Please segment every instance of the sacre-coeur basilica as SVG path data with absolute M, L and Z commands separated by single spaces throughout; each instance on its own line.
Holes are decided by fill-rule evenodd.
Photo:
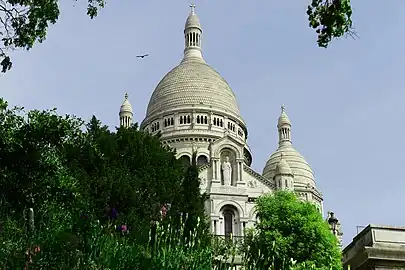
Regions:
M 197 161 L 201 183 L 201 190 L 209 195 L 207 206 L 207 212 L 211 220 L 211 232 L 216 235 L 226 235 L 243 236 L 243 230 L 253 225 L 256 221 L 255 210 L 255 199 L 264 194 L 279 190 L 292 190 L 302 199 L 314 203 L 318 210 L 323 214 L 323 194 L 317 189 L 313 171 L 302 155 L 294 147 L 291 140 L 291 123 L 285 108 L 281 105 L 281 112 L 274 126 L 279 138 L 277 150 L 271 154 L 262 172 L 256 172 L 251 168 L 252 156 L 247 139 L 248 129 L 239 110 L 236 96 L 224 78 L 204 60 L 201 47 L 203 36 L 202 28 L 193 4 L 184 28 L 185 49 L 183 59 L 160 80 L 152 94 L 147 108 L 146 115 L 139 128 L 154 134 L 161 132 L 162 142 L 176 149 L 177 156 L 186 164 L 190 164 L 193 151 L 197 151 Z M 127 93 L 120 110 L 120 125 L 125 127 L 131 125 L 133 114 Z

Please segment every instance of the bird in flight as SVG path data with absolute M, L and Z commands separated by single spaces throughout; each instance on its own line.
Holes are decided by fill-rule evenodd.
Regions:
M 145 54 L 143 55 L 138 55 L 135 57 L 139 58 L 143 58 L 149 56 L 149 54 Z

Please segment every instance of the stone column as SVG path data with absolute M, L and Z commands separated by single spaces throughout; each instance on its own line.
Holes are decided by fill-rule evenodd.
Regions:
M 191 119 L 191 123 L 193 127 L 196 123 L 196 112 L 194 109 L 192 112 Z
M 179 114 L 178 113 L 174 113 L 174 130 L 177 130 L 178 129 L 179 119 Z
M 243 221 L 241 225 L 242 229 L 241 227 L 241 236 L 244 236 L 244 231 L 246 228 L 246 221 Z
M 240 182 L 241 180 L 241 163 L 239 160 L 237 163 L 238 170 L 238 174 L 237 181 Z
M 213 160 L 214 166 L 213 165 L 214 173 L 214 179 L 217 180 L 218 178 L 218 170 L 217 165 L 218 161 L 217 160 Z
M 214 235 L 215 233 L 215 221 L 216 220 L 212 219 L 211 224 L 211 231 Z
M 216 219 L 215 222 L 216 226 L 215 224 L 215 235 L 220 235 L 220 223 L 219 219 Z
M 238 174 L 237 177 L 237 185 L 240 186 L 244 186 L 245 184 L 245 182 L 243 180 L 243 159 L 241 158 L 239 158 L 236 160 L 237 164 L 238 171 L 237 174 Z
M 217 187 L 221 185 L 220 163 L 219 159 L 215 157 L 216 158 L 212 157 L 211 159 L 212 169 L 212 182 L 211 182 L 213 187 Z
M 243 181 L 242 177 L 243 171 L 243 162 L 241 162 L 239 163 L 240 167 L 240 170 L 239 171 L 240 175 L 239 180 L 242 181 Z
M 234 218 L 232 226 L 232 231 L 234 235 L 234 236 L 238 236 L 240 235 L 239 230 L 239 223 L 237 219 L 235 218 Z
M 217 174 L 216 181 L 217 179 L 220 183 L 221 181 L 221 161 L 219 160 L 218 159 L 216 168 L 217 172 Z
M 214 211 L 214 202 L 211 198 L 210 203 L 210 212 L 213 213 Z

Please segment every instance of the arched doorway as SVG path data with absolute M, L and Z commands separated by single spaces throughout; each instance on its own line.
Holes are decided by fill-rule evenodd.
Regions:
M 238 211 L 236 207 L 232 205 L 226 205 L 220 210 L 222 221 L 222 222 L 220 230 L 220 234 L 226 236 L 224 237 L 229 237 L 230 235 L 235 236 L 240 236 L 240 230 L 241 232 L 240 223 L 240 216 Z
M 223 212 L 224 222 L 224 233 L 226 237 L 229 237 L 231 234 L 234 235 L 233 225 L 234 221 L 234 214 L 232 210 L 227 209 Z

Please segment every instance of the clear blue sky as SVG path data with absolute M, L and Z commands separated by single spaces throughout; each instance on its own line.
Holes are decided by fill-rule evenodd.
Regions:
M 306 158 L 314 170 L 318 186 L 324 194 L 324 211 L 333 210 L 343 224 L 345 245 L 356 234 L 356 226 L 369 224 L 404 225 L 403 207 L 405 203 L 405 181 L 399 170 L 404 166 L 405 138 L 404 118 L 405 114 L 404 68 L 405 58 L 405 4 L 399 0 L 392 0 L 387 3 L 375 0 L 354 1 L 354 21 L 360 40 L 345 39 L 334 41 L 327 50 L 316 47 L 316 35 L 308 26 L 306 12 L 307 1 L 255 1 L 254 5 L 248 1 L 223 0 L 219 1 L 195 1 L 203 28 L 203 51 L 205 59 L 228 81 L 236 94 L 249 131 L 249 143 L 253 152 L 253 168 L 261 173 L 267 159 L 277 147 L 276 122 L 280 112 L 280 105 L 284 103 L 293 125 L 292 134 L 293 144 Z M 125 92 L 129 93 L 136 121 L 142 121 L 150 95 L 161 78 L 181 60 L 183 51 L 183 28 L 189 9 L 187 1 L 108 1 L 107 6 L 94 21 L 85 16 L 85 4 L 64 1 L 59 22 L 50 28 L 47 40 L 30 51 L 13 53 L 14 67 L 9 73 L 0 76 L 0 94 L 13 105 L 23 105 L 28 109 L 57 107 L 60 113 L 69 113 L 88 119 L 94 114 L 106 124 L 112 127 L 118 125 L 118 111 Z M 150 57 L 140 60 L 135 55 L 150 52 Z

